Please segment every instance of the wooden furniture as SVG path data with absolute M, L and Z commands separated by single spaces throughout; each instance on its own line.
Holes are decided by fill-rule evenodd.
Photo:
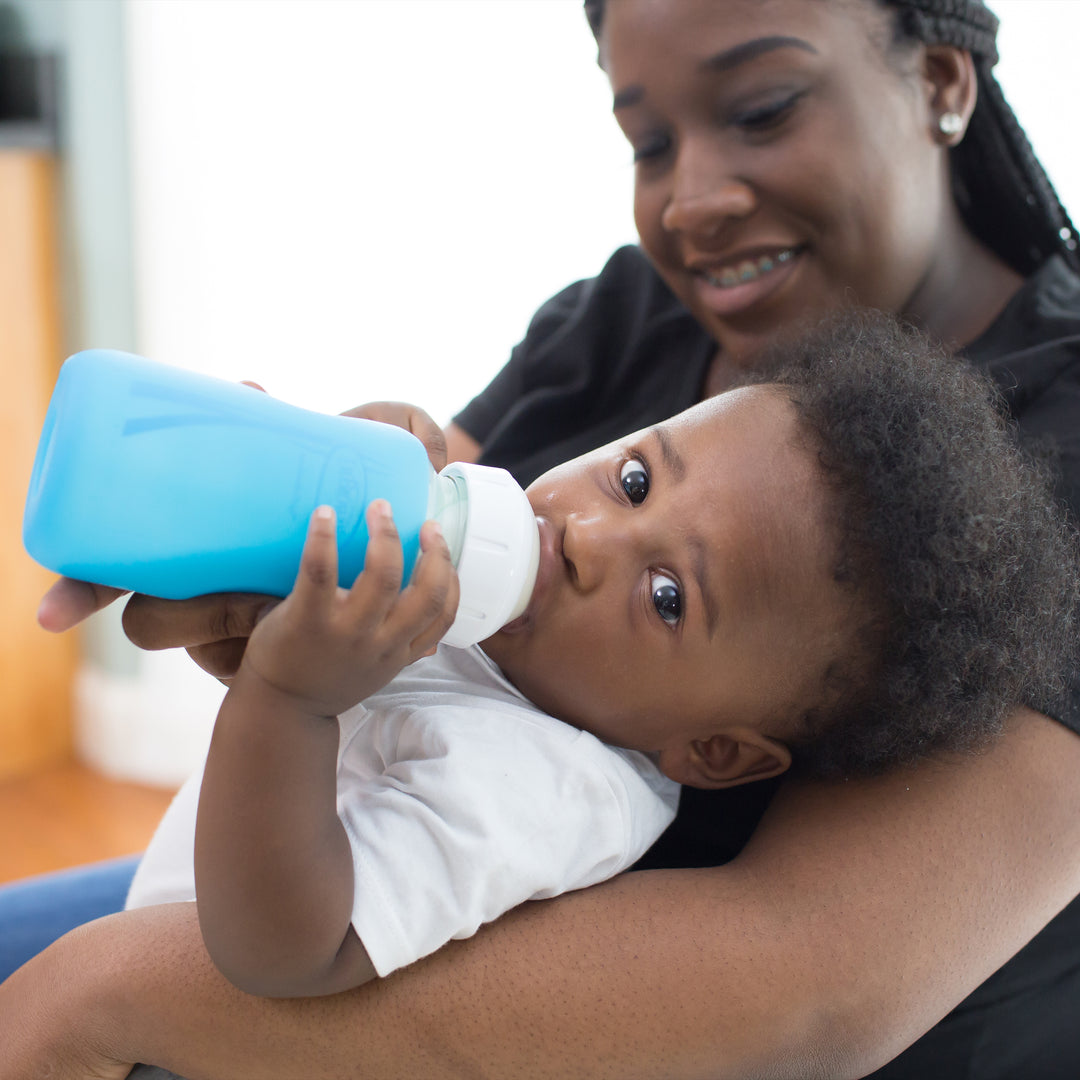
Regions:
M 49 635 L 36 626 L 37 603 L 54 576 L 37 566 L 24 551 L 21 539 L 22 512 L 35 450 L 47 403 L 62 356 L 57 256 L 55 157 L 47 151 L 0 146 L 0 591 L 0 781 L 70 758 L 72 750 L 72 689 L 77 643 L 75 634 Z
M 0 822 L 6 823 L 0 846 L 0 883 L 31 875 L 143 851 L 172 798 L 174 791 L 107 779 L 91 769 L 73 762 L 36 771 L 31 775 L 0 782 Z

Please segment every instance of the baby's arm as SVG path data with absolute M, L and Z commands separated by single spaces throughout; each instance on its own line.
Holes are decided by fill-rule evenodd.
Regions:
M 405 666 L 433 649 L 452 621 L 457 602 L 457 584 L 445 543 L 431 522 L 421 532 L 422 556 L 413 582 L 401 592 L 402 548 L 386 503 L 375 502 L 366 514 L 370 538 L 363 572 L 349 591 L 338 588 L 334 512 L 322 507 L 313 516 L 294 591 L 258 624 L 218 716 L 203 780 L 196 829 L 195 864 L 199 919 L 207 950 L 217 966 L 241 990 L 267 996 L 307 996 L 335 993 L 369 980 L 375 973 L 365 949 L 351 928 L 353 865 L 348 839 L 336 811 L 337 716 L 387 683 Z

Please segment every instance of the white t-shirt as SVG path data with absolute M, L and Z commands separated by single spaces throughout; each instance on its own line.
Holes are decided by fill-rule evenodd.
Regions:
M 596 884 L 630 867 L 670 823 L 677 807 L 678 785 L 663 776 L 647 754 L 610 747 L 589 734 L 549 717 L 521 695 L 478 647 L 463 650 L 441 647 L 436 655 L 414 663 L 382 690 L 340 717 L 337 809 L 350 839 L 355 873 L 352 924 L 381 976 L 432 952 L 452 938 L 465 938 L 518 903 Z M 128 908 L 194 899 L 194 836 L 201 770 L 182 787 L 158 828 L 137 871 L 127 901 Z

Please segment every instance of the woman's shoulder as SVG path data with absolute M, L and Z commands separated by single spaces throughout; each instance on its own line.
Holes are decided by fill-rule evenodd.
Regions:
M 562 289 L 538 309 L 530 327 L 530 337 L 547 327 L 561 327 L 572 324 L 580 328 L 603 327 L 608 334 L 612 331 L 639 335 L 647 329 L 671 320 L 693 322 L 693 318 L 666 285 L 638 245 L 625 245 L 614 252 L 596 276 L 576 281 Z
M 523 485 L 552 466 L 627 433 L 678 413 L 696 401 L 715 343 L 667 287 L 638 246 L 629 246 L 615 250 L 597 276 L 570 284 L 540 307 L 509 361 L 486 388 L 455 416 L 455 421 L 483 446 L 482 462 L 509 469 Z
M 1014 422 L 1021 445 L 1048 466 L 1057 491 L 1080 522 L 1080 273 L 1059 256 L 1052 257 L 1027 280 L 989 330 L 963 352 L 970 361 L 994 379 Z
M 656 363 L 657 355 L 676 355 L 685 358 L 679 367 L 682 378 L 691 382 L 694 395 L 700 383 L 702 357 L 716 347 L 701 326 L 670 290 L 639 247 L 630 245 L 615 250 L 597 276 L 569 285 L 540 308 L 513 359 L 526 370 L 526 386 L 534 380 L 545 388 L 560 382 L 559 371 L 592 407 L 602 404 L 605 410 L 625 397 L 627 378 L 634 386 L 653 381 L 665 367 Z M 667 364 L 665 379 L 678 378 Z
M 1080 273 L 1060 256 L 1055 254 L 1030 276 L 987 331 L 963 351 L 972 362 L 991 371 L 1020 357 L 1026 358 L 1025 378 L 1045 376 L 1061 367 L 1080 364 Z
M 1076 329 L 1080 327 L 1080 269 L 1069 265 L 1062 256 L 1056 255 L 1048 260 L 1029 281 L 1033 319 L 1054 326 Z

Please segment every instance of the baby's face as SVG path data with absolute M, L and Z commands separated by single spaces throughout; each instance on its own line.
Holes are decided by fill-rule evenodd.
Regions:
M 849 638 L 851 602 L 833 581 L 834 543 L 824 524 L 825 490 L 811 453 L 799 437 L 793 406 L 775 387 L 757 386 L 722 394 L 663 424 L 628 437 L 547 472 L 526 489 L 540 525 L 541 558 L 536 590 L 525 614 L 482 644 L 521 692 L 546 711 L 617 745 L 654 752 L 743 724 L 782 739 L 794 715 L 819 701 L 827 667 L 843 653 Z

